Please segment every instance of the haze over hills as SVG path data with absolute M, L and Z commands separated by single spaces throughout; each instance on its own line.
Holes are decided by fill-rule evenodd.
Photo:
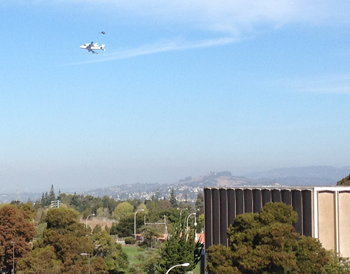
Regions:
M 307 167 L 301 167 L 283 168 L 273 169 L 263 172 L 256 172 L 243 175 L 252 180 L 263 184 L 270 183 L 278 183 L 282 185 L 328 185 L 334 185 L 341 179 L 345 177 L 350 174 L 350 166 L 338 168 L 330 166 L 311 166 Z
M 274 169 L 263 172 L 257 172 L 246 174 L 243 176 L 233 176 L 230 171 L 214 172 L 210 172 L 206 175 L 194 177 L 189 176 L 172 184 L 162 184 L 158 183 L 146 184 L 139 183 L 131 184 L 124 184 L 84 191 L 80 190 L 69 191 L 61 190 L 60 191 L 66 193 L 77 193 L 77 194 L 98 196 L 102 197 L 106 195 L 121 200 L 138 198 L 143 200 L 147 199 L 151 199 L 152 195 L 156 195 L 160 198 L 169 197 L 173 188 L 179 200 L 194 201 L 199 193 L 206 187 L 228 187 L 258 185 L 283 185 L 296 186 L 300 185 L 313 186 L 335 186 L 338 181 L 350 174 L 350 166 L 339 168 L 328 166 L 311 166 L 309 167 L 298 167 Z M 0 202 L 9 202 L 17 199 L 19 193 L 12 193 L 0 192 Z M 25 202 L 29 199 L 33 201 L 41 198 L 42 193 L 20 193 L 20 199 Z M 48 185 L 46 191 L 49 191 L 51 185 Z M 55 188 L 56 193 L 59 190 Z

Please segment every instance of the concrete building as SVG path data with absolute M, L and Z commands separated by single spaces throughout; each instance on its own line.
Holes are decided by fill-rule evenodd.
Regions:
M 294 210 L 298 213 L 298 220 L 294 225 L 297 232 L 302 235 L 318 238 L 322 244 L 324 248 L 335 251 L 346 257 L 350 257 L 350 187 L 238 187 L 234 188 L 204 188 L 205 217 L 205 247 L 206 249 L 213 245 L 220 244 L 228 246 L 227 228 L 232 224 L 236 216 L 243 213 L 259 212 L 264 205 L 269 202 L 283 202 L 292 206 Z

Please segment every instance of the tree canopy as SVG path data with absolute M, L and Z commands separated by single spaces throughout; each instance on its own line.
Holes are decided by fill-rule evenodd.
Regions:
M 326 273 L 327 266 L 329 259 L 329 255 L 317 239 L 310 237 L 300 236 L 293 227 L 293 223 L 297 221 L 297 213 L 289 206 L 283 203 L 268 203 L 262 209 L 261 213 L 248 213 L 239 215 L 235 220 L 228 230 L 228 234 L 230 241 L 230 245 L 228 248 L 223 246 L 211 246 L 208 250 L 208 270 L 214 273 L 252 274 L 257 273 L 296 273 L 300 274 L 317 273 Z
M 0 259 L 1 267 L 8 270 L 13 268 L 13 257 L 15 261 L 15 264 L 24 256 L 29 252 L 31 248 L 29 244 L 31 240 L 32 240 L 36 233 L 36 229 L 34 225 L 30 220 L 31 214 L 31 209 L 27 206 L 23 206 L 20 208 L 14 205 L 8 205 L 10 206 L 5 206 L 0 209 Z
M 187 232 L 185 227 L 179 224 L 173 228 L 173 232 L 167 239 L 164 245 L 160 248 L 159 253 L 159 259 L 155 267 L 156 271 L 155 273 L 165 273 L 171 267 L 175 265 L 185 263 L 191 264 L 187 267 L 176 268 L 176 273 L 185 273 L 194 269 L 200 260 L 200 255 L 203 245 L 199 242 L 195 242 L 195 231 L 196 230 L 192 229 Z
M 117 206 L 114 211 L 112 217 L 115 219 L 119 221 L 126 218 L 133 216 L 134 207 L 131 203 L 127 202 L 123 202 L 118 205 Z

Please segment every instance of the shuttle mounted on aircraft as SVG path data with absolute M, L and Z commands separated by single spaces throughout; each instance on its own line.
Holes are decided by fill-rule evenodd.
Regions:
M 85 44 L 79 47 L 82 49 L 86 49 L 90 52 L 95 53 L 97 54 L 98 53 L 94 51 L 97 50 L 101 50 L 105 51 L 105 46 L 103 43 L 100 47 L 97 43 L 90 42 L 92 43 L 89 43 Z

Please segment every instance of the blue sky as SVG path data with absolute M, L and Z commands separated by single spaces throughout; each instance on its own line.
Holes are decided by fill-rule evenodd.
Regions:
M 143 1 L 81 0 L 10 1 L 0 0 L 2 49 L 0 63 L 0 176 L 2 190 L 15 190 L 17 185 L 22 189 L 49 189 L 51 185 L 64 191 L 73 187 L 88 189 L 126 183 L 171 183 L 187 176 L 204 175 L 211 171 L 230 171 L 235 175 L 275 168 L 317 165 L 348 166 L 350 161 L 350 106 L 350 35 L 349 1 L 312 0 L 308 1 L 286 0 L 279 1 L 227 0 L 210 1 L 184 0 L 170 2 L 157 0 Z M 106 51 L 94 55 L 78 47 L 92 41 L 106 45 Z

